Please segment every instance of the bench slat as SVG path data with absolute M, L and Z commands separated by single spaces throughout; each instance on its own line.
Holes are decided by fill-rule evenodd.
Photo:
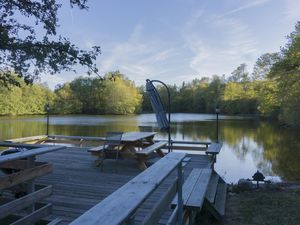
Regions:
M 90 152 L 99 152 L 103 150 L 104 149 L 104 145 L 99 145 L 101 146 L 98 146 L 91 148 L 86 151 Z
M 194 208 L 201 209 L 205 196 L 207 188 L 210 178 L 212 171 L 211 169 L 202 169 L 202 172 L 197 181 L 192 192 L 187 201 L 186 206 L 190 208 Z
M 207 149 L 206 152 L 208 154 L 219 154 L 220 151 L 222 147 L 223 143 L 219 142 L 220 143 L 214 143 L 216 142 L 212 143 L 211 143 Z
M 202 205 L 204 200 L 205 194 L 208 184 L 212 171 L 211 169 L 203 169 L 197 168 L 192 170 L 192 171 L 184 183 L 183 188 L 183 203 L 185 208 L 195 208 L 199 209 Z M 177 204 L 177 197 L 176 195 L 171 204 L 172 208 L 175 208 Z
M 168 144 L 166 143 L 168 142 L 157 142 L 147 147 L 140 151 L 136 152 L 136 154 L 141 155 L 148 155 L 156 150 L 160 149 Z

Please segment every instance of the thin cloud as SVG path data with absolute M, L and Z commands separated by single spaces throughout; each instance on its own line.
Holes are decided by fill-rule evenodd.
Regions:
M 127 41 L 122 42 L 115 45 L 110 52 L 103 51 L 102 57 L 105 58 L 101 60 L 101 64 L 100 68 L 103 73 L 114 70 L 119 70 L 133 80 L 138 84 L 143 84 L 146 78 L 150 78 L 168 71 L 164 67 L 167 61 L 172 57 L 176 56 L 176 50 L 171 48 L 165 48 L 164 43 L 158 40 L 148 40 L 142 36 L 144 27 L 139 24 L 133 30 L 130 36 Z
M 264 4 L 270 1 L 271 0 L 254 0 L 256 1 L 251 1 L 246 4 L 233 9 L 227 12 L 226 12 L 220 16 L 218 17 L 223 17 L 231 15 L 245 10 L 248 9 Z
M 300 20 L 300 1 L 298 0 L 286 0 L 285 3 L 285 10 L 283 12 L 284 18 L 289 21 L 292 21 L 297 22 L 295 21 Z
M 192 70 L 196 74 L 200 74 L 203 76 L 210 76 L 214 74 L 230 74 L 240 63 L 245 62 L 249 65 L 252 66 L 258 54 L 257 44 L 254 37 L 248 27 L 236 19 L 224 17 L 219 17 L 215 15 L 204 15 L 197 17 L 192 17 L 187 22 L 185 27 L 182 32 L 186 47 L 190 50 L 192 54 L 189 65 Z M 215 36 L 208 36 L 198 28 L 201 27 L 205 27 L 208 33 L 215 33 Z M 184 78 L 187 78 L 185 74 Z

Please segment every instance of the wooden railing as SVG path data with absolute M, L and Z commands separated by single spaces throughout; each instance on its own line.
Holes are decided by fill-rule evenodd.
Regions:
M 8 141 L 16 143 L 20 143 L 20 147 L 22 143 L 31 142 L 31 143 L 35 141 L 38 142 L 43 142 L 64 143 L 68 143 L 81 146 L 85 143 L 90 142 L 101 142 L 105 141 L 105 137 L 83 136 L 75 136 L 55 135 L 41 135 L 37 136 L 34 136 L 30 137 L 20 138 L 8 140 Z M 182 141 L 172 140 L 171 143 L 171 149 L 174 150 L 178 150 L 199 151 L 206 151 L 206 150 L 211 143 L 212 142 L 186 141 Z M 168 144 L 162 149 L 169 149 L 169 148 Z M 166 140 L 155 140 L 155 142 L 164 141 L 168 141 Z
M 52 186 L 50 185 L 37 190 L 35 184 L 34 179 L 52 172 L 52 164 L 41 162 L 35 162 L 35 156 L 59 150 L 65 148 L 64 146 L 56 146 L 34 145 L 4 142 L 0 142 L 0 146 L 18 148 L 22 147 L 22 148 L 26 147 L 29 149 L 18 152 L 0 156 L 0 168 L 10 172 L 0 175 L 0 191 L 15 194 L 17 198 L 13 198 L 5 199 L 4 203 L 0 204 L 0 221 L 8 216 L 14 216 L 22 210 L 22 214 L 27 211 L 27 215 L 22 217 L 18 216 L 18 219 L 12 223 L 13 225 L 33 224 L 42 218 L 50 214 L 52 205 L 51 204 L 47 204 L 39 208 L 35 208 L 35 204 L 52 193 Z
M 174 223 L 182 224 L 183 218 L 183 211 L 182 188 L 183 181 L 182 170 L 182 162 L 186 154 L 172 152 L 161 159 L 149 168 L 137 176 L 113 193 L 72 222 L 71 225 L 94 225 L 99 224 L 106 225 L 129 224 L 134 224 L 134 217 L 135 213 L 139 208 L 149 197 L 169 176 L 173 171 L 177 170 L 177 174 L 176 177 L 169 187 L 160 199 L 147 214 L 142 223 L 142 224 L 147 225 L 156 224 L 159 220 L 174 197 L 178 192 L 178 205 L 171 215 L 167 224 L 176 224 Z

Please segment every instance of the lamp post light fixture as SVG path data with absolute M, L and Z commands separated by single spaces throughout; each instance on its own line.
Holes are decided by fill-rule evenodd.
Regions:
M 48 137 L 49 133 L 49 120 L 50 106 L 48 102 L 45 106 L 45 109 L 47 113 L 47 123 L 46 127 L 47 125 L 46 130 L 46 134 Z
M 219 117 L 220 109 L 218 105 L 217 105 L 215 109 L 216 115 L 216 124 L 217 128 L 216 126 L 217 130 L 216 132 L 217 140 L 217 144 L 219 141 Z

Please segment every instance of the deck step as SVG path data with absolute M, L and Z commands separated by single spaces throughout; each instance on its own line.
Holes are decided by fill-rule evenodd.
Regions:
M 226 194 L 227 196 L 227 184 L 222 182 L 221 182 L 218 184 L 217 191 L 214 206 L 215 208 L 218 212 L 221 217 L 223 217 L 225 214 Z
M 211 177 L 209 183 L 206 193 L 206 198 L 209 202 L 213 204 L 215 200 L 216 193 L 219 180 L 219 175 L 215 172 L 213 172 Z

